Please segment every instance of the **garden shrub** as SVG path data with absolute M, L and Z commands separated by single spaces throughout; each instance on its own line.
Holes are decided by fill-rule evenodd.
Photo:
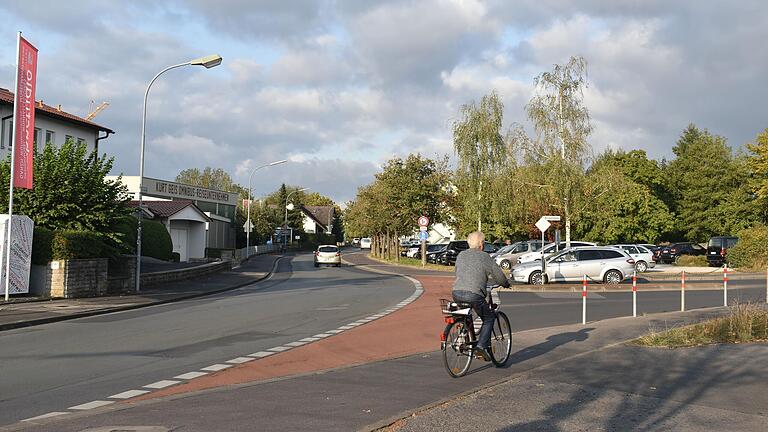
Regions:
M 58 231 L 53 233 L 51 251 L 51 259 L 58 260 L 81 259 L 111 257 L 111 250 L 104 242 L 101 236 L 97 233 L 85 231 L 73 231 Z
M 33 237 L 31 263 L 37 265 L 45 265 L 52 260 L 52 244 L 54 233 L 49 229 L 42 227 L 35 227 L 33 233 Z
M 727 256 L 729 263 L 735 267 L 751 269 L 761 269 L 768 265 L 768 226 L 762 225 L 757 225 L 753 227 L 743 230 L 738 234 L 739 240 L 736 245 L 727 251 Z
M 151 257 L 167 261 L 171 261 L 173 249 L 171 237 L 164 225 L 159 222 L 151 220 L 143 220 L 142 223 L 143 230 L 142 235 L 142 256 Z

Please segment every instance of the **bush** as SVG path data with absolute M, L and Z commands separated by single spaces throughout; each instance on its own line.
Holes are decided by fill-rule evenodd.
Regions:
M 685 266 L 700 267 L 709 266 L 705 256 L 681 255 L 675 264 L 675 265 L 680 266 Z
M 738 235 L 739 239 L 738 243 L 727 251 L 727 257 L 729 262 L 735 267 L 744 268 L 761 269 L 768 265 L 768 227 L 764 225 L 757 225 L 753 227 L 742 231 Z
M 149 220 L 142 220 L 143 229 L 142 236 L 142 256 L 146 256 L 168 261 L 172 260 L 172 255 L 173 249 L 171 237 L 164 225 L 160 222 Z
M 138 219 L 133 216 L 126 216 L 119 219 L 111 228 L 112 232 L 114 232 L 119 239 L 117 243 L 118 250 L 122 253 L 129 254 L 135 254 L 135 250 L 137 238 Z
M 32 264 L 39 265 L 45 265 L 52 260 L 52 244 L 54 233 L 50 230 L 43 227 L 35 227 L 33 233 L 32 253 L 31 260 Z
M 81 259 L 110 257 L 112 252 L 102 239 L 98 233 L 83 231 L 58 231 L 53 234 L 51 250 L 51 258 L 55 260 Z

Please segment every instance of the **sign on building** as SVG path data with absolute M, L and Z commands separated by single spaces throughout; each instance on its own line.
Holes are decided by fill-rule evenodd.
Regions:
M 21 215 L 13 215 L 10 254 L 10 272 L 5 268 L 6 258 L 4 254 L 8 250 L 7 245 L 7 226 L 9 219 L 8 214 L 0 215 L 0 245 L 2 245 L 0 268 L 0 289 L 4 293 L 6 281 L 6 274 L 10 274 L 9 294 L 23 294 L 29 292 L 29 284 L 31 264 L 32 242 L 33 237 L 34 223 L 29 217 Z

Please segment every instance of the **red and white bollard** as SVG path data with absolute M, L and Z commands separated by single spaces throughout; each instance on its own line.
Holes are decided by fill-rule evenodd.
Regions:
M 681 276 L 681 312 L 685 312 L 685 271 L 682 271 Z
M 586 326 L 586 312 L 587 290 L 587 276 L 585 275 L 583 276 L 582 295 L 582 324 Z
M 632 282 L 633 304 L 633 317 L 637 317 L 637 285 L 636 270 L 634 273 L 633 271 Z
M 728 268 L 727 263 L 724 268 L 723 275 L 723 306 L 726 307 L 728 306 L 728 292 L 727 294 L 728 286 Z

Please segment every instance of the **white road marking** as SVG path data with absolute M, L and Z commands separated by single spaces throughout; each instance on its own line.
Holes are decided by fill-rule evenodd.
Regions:
M 205 372 L 198 372 L 194 371 L 196 372 L 191 372 L 176 376 L 173 378 L 184 380 L 189 380 L 204 376 L 209 374 Z
M 323 338 L 331 336 L 331 334 L 327 333 L 323 333 L 315 335 L 312 337 L 319 338 Z
M 269 356 L 275 354 L 275 352 L 262 351 L 254 353 L 248 355 L 251 357 L 254 357 L 261 358 Z
M 336 334 L 340 333 L 344 331 L 342 328 L 342 330 L 338 330 L 339 329 L 335 330 L 331 330 L 326 333 Z
M 300 342 L 313 342 L 318 340 L 322 338 L 316 337 L 308 337 L 300 340 Z
M 255 360 L 254 359 L 249 357 L 239 357 L 227 361 L 226 363 L 236 364 L 240 364 L 245 363 L 251 361 Z
M 48 418 L 55 417 L 63 415 L 68 414 L 67 412 L 51 412 L 45 414 L 34 417 L 21 420 L 21 422 L 28 422 L 45 419 Z
M 177 384 L 181 382 L 180 381 L 172 380 L 163 380 L 153 383 L 143 386 L 145 388 L 160 389 L 172 386 Z
M 232 367 L 232 365 L 230 364 L 216 364 L 203 368 L 201 368 L 201 370 L 214 372 L 223 370 Z
M 301 346 L 306 344 L 306 342 L 297 341 L 295 342 L 291 342 L 284 345 L 291 347 L 296 347 Z
M 104 401 L 98 400 L 67 408 L 70 410 L 88 410 L 93 409 L 112 404 L 115 402 L 113 401 Z
M 148 393 L 149 393 L 149 391 L 143 390 L 131 390 L 120 393 L 108 397 L 111 399 L 127 399 L 142 395 Z
M 281 352 L 285 351 L 290 349 L 290 347 L 284 346 L 279 346 L 277 347 L 276 347 L 268 349 L 268 351 Z
M 354 327 L 355 326 L 349 325 L 346 325 L 338 327 L 338 329 L 343 330 L 348 330 Z

